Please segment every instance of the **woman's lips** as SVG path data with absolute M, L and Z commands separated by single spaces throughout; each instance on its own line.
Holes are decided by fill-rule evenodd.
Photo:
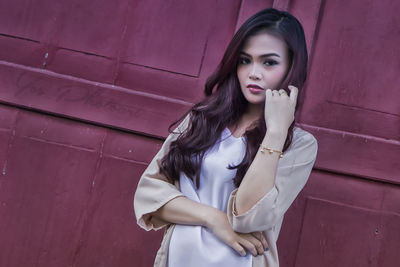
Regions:
M 247 87 L 251 93 L 258 94 L 262 92 L 263 91 L 265 90 L 261 87 L 257 85 L 253 84 L 249 84 Z

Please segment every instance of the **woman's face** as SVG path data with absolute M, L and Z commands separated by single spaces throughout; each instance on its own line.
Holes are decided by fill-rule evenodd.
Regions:
M 287 45 L 283 40 L 273 35 L 263 32 L 249 37 L 246 41 L 240 55 L 239 62 L 237 69 L 237 74 L 240 84 L 242 93 L 249 103 L 257 105 L 262 104 L 265 100 L 265 89 L 279 90 L 278 86 L 284 79 L 289 68 L 289 57 Z

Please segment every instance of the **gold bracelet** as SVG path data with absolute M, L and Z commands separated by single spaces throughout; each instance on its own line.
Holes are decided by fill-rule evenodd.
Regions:
M 278 150 L 276 150 L 266 147 L 262 145 L 260 145 L 261 149 L 260 152 L 263 153 L 266 151 L 268 151 L 270 155 L 271 154 L 274 152 L 280 153 L 279 154 L 279 158 L 283 158 L 283 152 Z

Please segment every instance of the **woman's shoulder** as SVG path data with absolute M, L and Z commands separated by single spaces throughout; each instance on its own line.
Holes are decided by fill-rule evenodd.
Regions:
M 288 148 L 284 153 L 284 157 L 282 163 L 284 167 L 286 164 L 292 164 L 295 162 L 299 167 L 303 164 L 307 164 L 315 161 L 318 151 L 318 143 L 316 138 L 309 132 L 299 127 L 295 126 L 293 129 L 293 136 L 291 144 Z
M 298 126 L 294 126 L 293 131 L 293 133 L 292 146 L 296 145 L 297 146 L 313 146 L 318 147 L 318 142 L 314 135 L 309 132 Z

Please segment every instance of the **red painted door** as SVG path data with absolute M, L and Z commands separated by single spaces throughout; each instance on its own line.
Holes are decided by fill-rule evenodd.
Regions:
M 280 238 L 280 258 L 283 266 L 399 266 L 400 260 L 399 248 L 400 242 L 400 170 L 398 163 L 400 159 L 400 78 L 399 73 L 400 51 L 398 47 L 400 39 L 399 31 L 400 23 L 398 16 L 400 9 L 400 2 L 391 0 L 375 1 L 344 0 L 330 1 L 298 1 L 290 1 L 289 10 L 298 15 L 305 25 L 311 49 L 310 69 L 305 101 L 300 117 L 301 125 L 315 135 L 319 143 L 319 152 L 315 168 L 306 187 L 286 217 Z
M 301 126 L 313 133 L 319 141 L 319 153 L 315 168 L 305 189 L 286 215 L 279 242 L 281 266 L 397 266 L 400 218 L 399 169 L 396 164 L 400 157 L 399 142 L 400 136 L 398 74 L 399 53 L 397 48 L 400 4 L 396 1 L 311 1 L 287 0 L 161 1 L 157 0 L 137 1 L 122 0 L 112 1 L 75 0 L 71 1 L 27 0 L 10 1 L 0 0 L 0 214 L 0 266 L 151 266 L 161 239 L 162 232 L 147 233 L 137 227 L 132 209 L 133 193 L 141 173 L 159 148 L 171 122 L 201 97 L 205 80 L 217 65 L 228 42 L 239 25 L 250 15 L 262 8 L 274 6 L 294 13 L 304 25 L 310 52 L 310 70 L 306 100 L 299 119 Z

